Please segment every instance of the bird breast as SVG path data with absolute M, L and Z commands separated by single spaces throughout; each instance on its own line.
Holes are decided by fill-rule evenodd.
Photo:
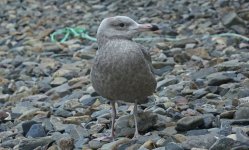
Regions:
M 156 83 L 154 76 L 151 71 L 149 65 L 146 61 L 140 48 L 140 45 L 132 41 L 126 40 L 112 40 L 101 46 L 96 56 L 94 66 L 93 64 L 91 75 L 92 84 L 97 93 L 106 98 L 112 100 L 122 100 L 128 102 L 132 102 L 136 99 L 142 100 L 147 98 L 147 96 L 152 95 L 155 89 Z

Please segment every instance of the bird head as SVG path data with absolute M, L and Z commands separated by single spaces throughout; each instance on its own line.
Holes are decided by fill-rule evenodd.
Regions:
M 160 29 L 155 25 L 149 24 L 140 24 L 136 22 L 132 19 L 126 16 L 116 16 L 114 17 L 105 18 L 101 23 L 98 29 L 97 34 L 97 38 L 103 36 L 107 38 L 117 38 L 130 39 L 134 37 L 137 33 L 145 31 L 155 31 Z

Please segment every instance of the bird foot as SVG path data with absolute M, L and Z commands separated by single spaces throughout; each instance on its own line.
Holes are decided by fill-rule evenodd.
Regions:
M 93 140 L 99 141 L 110 142 L 114 141 L 114 137 L 110 135 L 108 136 L 102 136 L 95 139 Z
M 132 139 L 133 140 L 138 140 L 140 136 L 141 137 L 142 136 L 138 133 L 135 133 Z

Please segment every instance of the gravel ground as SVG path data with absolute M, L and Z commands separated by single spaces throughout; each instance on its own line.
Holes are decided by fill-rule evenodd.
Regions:
M 0 146 L 0 150 L 45 150 L 83 150 L 94 149 L 109 150 L 113 149 L 124 150 L 209 150 L 234 150 L 249 149 L 249 38 L 249 4 L 248 0 L 150 0 L 146 1 L 124 0 L 73 0 L 69 1 L 63 0 L 17 0 L 0 0 L 0 7 Z M 103 18 L 116 15 L 126 15 L 141 23 L 157 23 L 161 28 L 161 32 L 156 34 L 150 33 L 144 33 L 140 37 L 148 37 L 153 40 L 137 41 L 151 48 L 153 65 L 157 70 L 157 90 L 148 103 L 139 106 L 139 129 L 142 137 L 137 140 L 132 140 L 134 125 L 132 113 L 133 104 L 119 103 L 117 107 L 118 115 L 116 122 L 116 141 L 108 142 L 101 139 L 104 135 L 110 134 L 111 110 L 110 103 L 95 92 L 91 85 L 89 75 L 93 59 L 97 50 L 96 42 L 81 38 L 69 37 L 68 41 L 61 43 L 51 42 L 50 35 L 54 32 L 67 27 L 78 27 L 86 29 L 89 35 L 94 37 L 100 22 Z M 173 37 L 173 41 L 165 37 Z M 237 33 L 227 35 L 222 33 Z M 61 39 L 61 35 L 55 37 Z

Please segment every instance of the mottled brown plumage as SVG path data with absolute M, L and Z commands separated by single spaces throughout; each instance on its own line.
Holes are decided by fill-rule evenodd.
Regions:
M 97 93 L 111 101 L 114 111 L 112 127 L 112 136 L 114 136 L 113 126 L 115 120 L 114 118 L 116 113 L 114 105 L 113 105 L 116 100 L 120 100 L 126 102 L 130 102 L 135 103 L 136 108 L 137 103 L 143 103 L 147 102 L 147 96 L 152 95 L 155 90 L 156 86 L 156 81 L 152 71 L 151 59 L 149 54 L 143 46 L 131 40 L 135 35 L 137 33 L 141 31 L 152 30 L 158 29 L 154 26 L 149 24 L 139 24 L 127 17 L 123 16 L 117 16 L 102 20 L 97 33 L 98 48 L 99 47 L 92 69 L 91 74 L 91 78 L 92 84 Z M 136 116 L 135 116 L 136 130 L 135 136 L 139 135 L 138 134 L 137 127 Z M 137 113 L 134 107 L 134 115 Z

